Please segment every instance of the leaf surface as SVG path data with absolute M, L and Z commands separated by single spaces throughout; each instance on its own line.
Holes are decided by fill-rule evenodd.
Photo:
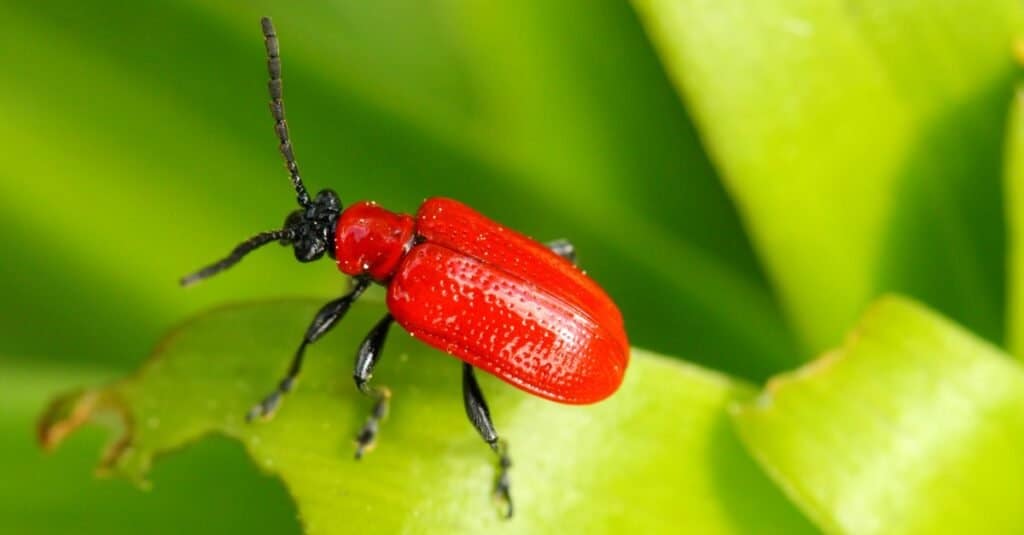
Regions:
M 1007 344 L 1011 353 L 1018 358 L 1024 358 L 1024 88 L 1018 88 L 1009 116 L 1006 147 L 1005 182 L 1006 199 L 1004 204 L 1007 227 L 1007 254 L 1008 258 L 1007 299 Z
M 4 532 L 25 535 L 51 535 L 55 533 L 83 533 L 113 535 L 175 535 L 187 530 L 191 535 L 221 535 L 228 532 L 294 534 L 302 533 L 292 503 L 279 481 L 262 474 L 247 457 L 239 443 L 223 438 L 206 440 L 159 463 L 151 474 L 156 485 L 146 493 L 123 481 L 92 477 L 97 453 L 109 436 L 108 425 L 114 421 L 100 419 L 100 425 L 85 428 L 63 443 L 59 451 L 49 455 L 41 452 L 35 439 L 34 423 L 46 401 L 57 391 L 113 378 L 116 374 L 110 370 L 56 366 L 51 363 L 20 364 L 14 359 L 0 357 L 0 375 L 5 379 L 0 394 L 0 470 L 0 513 Z
M 493 455 L 465 419 L 460 392 L 459 362 L 395 330 L 373 379 L 395 392 L 389 418 L 384 422 L 378 447 L 362 461 L 354 461 L 352 438 L 371 408 L 351 382 L 352 356 L 362 336 L 385 310 L 380 304 L 358 304 L 336 330 L 311 348 L 302 379 L 272 421 L 246 424 L 243 417 L 248 407 L 277 382 L 294 347 L 294 339 L 317 308 L 314 302 L 286 301 L 221 309 L 196 319 L 172 334 L 137 374 L 104 388 L 75 393 L 57 400 L 43 418 L 42 437 L 50 445 L 81 422 L 112 415 L 127 428 L 104 457 L 107 470 L 143 482 L 153 459 L 214 433 L 237 439 L 261 468 L 280 477 L 294 498 L 306 531 L 313 534 L 361 532 L 485 532 L 557 533 L 569 526 L 592 533 L 653 532 L 687 526 L 704 533 L 811 533 L 815 532 L 744 452 L 728 421 L 727 404 L 751 396 L 751 387 L 711 372 L 636 350 L 623 388 L 606 402 L 584 407 L 560 405 L 531 397 L 487 375 L 481 379 L 500 435 L 508 440 L 514 464 L 511 474 L 517 514 L 511 521 L 501 521 L 489 495 L 495 471 Z
M 1024 530 L 1024 486 L 1024 462 L 1019 445 L 1024 442 L 1024 375 L 1017 362 L 956 325 L 913 302 L 891 296 L 876 302 L 842 348 L 792 373 L 773 379 L 759 397 L 742 405 L 735 413 L 736 428 L 750 451 L 794 501 L 827 533 L 1015 533 Z
M 764 2 L 685 0 L 634 0 L 636 6 L 693 116 L 714 162 L 737 203 L 757 249 L 810 356 L 835 345 L 869 301 L 881 292 L 896 291 L 919 298 L 990 340 L 1003 340 L 1004 223 L 995 207 L 1001 206 L 1001 143 L 1015 70 L 1010 44 L 1024 27 L 1024 5 L 1014 0 L 909 1 L 781 0 Z

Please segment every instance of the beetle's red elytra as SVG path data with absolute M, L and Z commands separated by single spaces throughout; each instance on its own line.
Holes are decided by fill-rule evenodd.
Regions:
M 357 436 L 356 459 L 373 447 L 391 398 L 390 389 L 368 385 L 392 323 L 396 322 L 421 341 L 463 360 L 463 398 L 467 415 L 483 439 L 497 452 L 500 466 L 494 492 L 504 505 L 506 517 L 513 514 L 508 471 L 511 465 L 506 442 L 499 438 L 473 370 L 479 368 L 528 393 L 560 403 L 587 404 L 603 400 L 620 388 L 629 359 L 629 345 L 619 310 L 602 288 L 575 266 L 574 247 L 565 239 L 543 244 L 503 226 L 459 202 L 444 198 L 425 199 L 415 216 L 392 212 L 372 202 L 361 201 L 343 209 L 338 195 L 327 188 L 311 198 L 302 181 L 291 144 L 281 96 L 281 67 L 277 35 L 269 19 L 261 20 L 268 58 L 270 106 L 281 151 L 301 208 L 290 213 L 282 229 L 260 233 L 237 246 L 228 256 L 182 279 L 182 285 L 190 285 L 229 268 L 253 250 L 275 241 L 292 246 L 297 260 L 307 263 L 327 255 L 335 259 L 339 270 L 356 280 L 352 291 L 324 305 L 315 316 L 278 387 L 250 410 L 248 419 L 270 418 L 301 372 L 306 347 L 331 329 L 372 282 L 386 286 L 388 314 L 375 325 L 357 350 L 353 378 L 357 388 L 374 400 L 373 410 Z
M 558 402 L 578 404 L 597 402 L 612 394 L 620 386 L 628 360 L 628 344 L 618 310 L 601 288 L 568 261 L 541 244 L 492 221 L 459 202 L 435 197 L 423 203 L 414 219 L 418 242 L 406 253 L 387 282 L 387 306 L 400 325 L 421 340 L 530 393 Z M 339 266 L 345 252 L 339 248 Z

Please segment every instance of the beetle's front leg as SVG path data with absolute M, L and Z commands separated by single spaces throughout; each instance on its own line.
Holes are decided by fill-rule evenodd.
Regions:
M 509 519 L 513 514 L 513 504 L 510 493 L 510 482 L 508 472 L 512 464 L 508 452 L 508 447 L 505 441 L 500 440 L 493 424 L 487 404 L 475 376 L 473 368 L 470 364 L 463 362 L 463 394 L 466 413 L 469 419 L 481 436 L 498 456 L 498 471 L 494 487 L 494 495 L 501 503 L 504 510 L 504 516 Z
M 387 387 L 369 387 L 368 383 L 372 376 L 373 370 L 379 359 L 390 327 L 394 318 L 389 313 L 376 324 L 363 341 L 358 351 L 353 376 L 356 385 L 360 391 L 375 400 L 373 408 L 370 415 L 356 438 L 357 447 L 354 458 L 359 459 L 374 446 L 379 429 L 379 424 L 387 414 L 391 393 Z
M 282 397 L 293 388 L 295 382 L 302 368 L 306 347 L 320 338 L 334 326 L 345 314 L 349 309 L 351 305 L 367 288 L 369 281 L 359 280 L 351 291 L 344 296 L 328 303 L 319 310 L 306 332 L 294 356 L 288 371 L 275 390 L 248 411 L 246 420 L 251 421 L 257 418 L 269 418 L 279 405 Z

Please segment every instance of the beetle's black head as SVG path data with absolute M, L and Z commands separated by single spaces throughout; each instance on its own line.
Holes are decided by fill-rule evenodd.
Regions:
M 321 258 L 326 252 L 332 259 L 335 255 L 334 236 L 342 205 L 338 196 L 333 190 L 323 189 L 311 200 L 300 176 L 284 115 L 281 88 L 281 65 L 278 40 L 274 29 L 269 19 L 263 18 L 261 22 L 267 54 L 267 62 L 270 81 L 268 85 L 271 111 L 279 144 L 279 149 L 284 159 L 300 208 L 289 214 L 282 229 L 260 233 L 240 244 L 226 257 L 182 279 L 181 285 L 189 285 L 209 277 L 234 265 L 250 252 L 264 245 L 276 241 L 293 247 L 295 258 L 301 262 L 310 262 Z
M 309 262 L 320 259 L 326 252 L 331 258 L 335 258 L 335 243 L 334 236 L 338 218 L 342 208 L 340 200 L 336 193 L 328 188 L 320 191 L 308 206 L 293 211 L 285 220 L 284 229 L 290 232 L 289 239 L 281 239 L 282 244 L 293 246 L 296 259 L 301 262 Z

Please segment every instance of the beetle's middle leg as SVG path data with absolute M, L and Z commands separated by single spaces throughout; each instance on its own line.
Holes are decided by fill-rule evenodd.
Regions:
M 361 344 L 358 350 L 353 376 L 357 388 L 363 393 L 375 400 L 373 408 L 365 423 L 356 437 L 357 448 L 355 454 L 355 459 L 360 459 L 364 453 L 372 449 L 378 433 L 380 422 L 387 414 L 391 393 L 387 387 L 380 386 L 371 388 L 368 383 L 372 376 L 374 368 L 380 357 L 390 327 L 394 319 L 391 314 L 386 314 L 372 329 Z
M 470 364 L 463 362 L 463 396 L 466 413 L 469 419 L 484 440 L 498 456 L 498 472 L 494 487 L 494 495 L 503 505 L 505 518 L 510 518 L 513 514 L 513 504 L 510 493 L 510 483 L 508 472 L 511 465 L 507 443 L 499 438 L 490 416 L 489 409 L 475 376 L 473 368 Z
M 246 417 L 249 422 L 257 418 L 269 418 L 279 405 L 282 397 L 293 388 L 294 384 L 302 368 L 306 347 L 317 340 L 329 331 L 345 314 L 349 309 L 352 303 L 363 293 L 369 284 L 367 280 L 359 280 L 350 292 L 340 298 L 329 302 L 320 309 L 309 326 L 293 358 L 288 371 L 276 389 L 249 410 Z

